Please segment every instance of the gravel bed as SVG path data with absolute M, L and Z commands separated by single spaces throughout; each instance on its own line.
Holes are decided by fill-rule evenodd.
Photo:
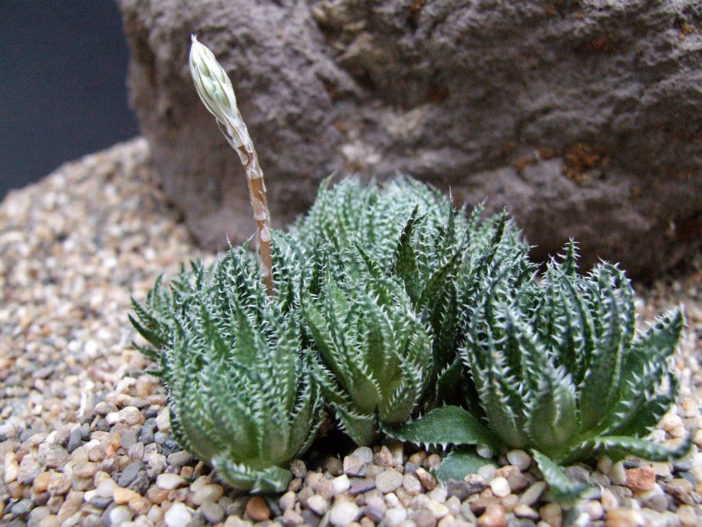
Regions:
M 604 457 L 594 466 L 578 465 L 568 469 L 572 476 L 595 484 L 577 503 L 560 504 L 552 500 L 528 454 L 516 450 L 485 464 L 478 473 L 443 487 L 430 472 L 441 460 L 440 453 L 428 453 L 390 441 L 371 449 L 339 446 L 335 454 L 314 455 L 292 462 L 293 479 L 286 494 L 263 498 L 249 496 L 220 483 L 209 468 L 182 451 L 171 437 L 164 392 L 146 371 L 150 365 L 130 344 L 135 336 L 127 321 L 130 294 L 141 300 L 159 274 L 173 275 L 184 261 L 213 257 L 194 248 L 183 226 L 158 189 L 145 140 L 139 138 L 64 166 L 37 184 L 10 194 L 0 206 L 0 524 L 18 526 L 226 526 L 267 525 L 449 527 L 476 525 L 481 527 L 612 526 L 702 526 L 702 439 L 699 404 L 702 399 L 702 372 L 699 367 L 702 324 L 702 258 L 691 262 L 684 274 L 638 288 L 640 319 L 649 321 L 667 307 L 684 304 L 689 326 L 677 360 L 682 387 L 679 402 L 652 434 L 657 441 L 674 441 L 689 432 L 694 434 L 694 446 L 689 456 L 671 463 L 651 463 L 635 459 L 614 463 Z

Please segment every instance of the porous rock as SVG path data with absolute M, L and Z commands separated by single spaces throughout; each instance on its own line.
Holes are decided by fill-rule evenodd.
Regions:
M 417 1 L 322 0 L 318 1 L 119 0 L 132 56 L 129 76 L 130 100 L 148 140 L 167 195 L 184 213 L 186 222 L 199 241 L 210 248 L 225 248 L 227 237 L 236 243 L 254 233 L 241 166 L 196 96 L 189 77 L 187 59 L 191 33 L 196 33 L 228 69 L 267 178 L 272 215 L 278 226 L 290 221 L 312 203 L 318 183 L 332 172 L 372 174 L 381 178 L 400 171 L 451 190 L 456 202 L 478 203 L 486 198 L 488 213 L 509 207 L 540 257 L 556 252 L 570 236 L 581 242 L 584 266 L 600 257 L 620 262 L 635 277 L 646 277 L 676 263 L 700 245 L 702 238 L 702 52 L 702 10 L 697 1 L 642 2 L 591 0 L 543 2 L 537 0 Z

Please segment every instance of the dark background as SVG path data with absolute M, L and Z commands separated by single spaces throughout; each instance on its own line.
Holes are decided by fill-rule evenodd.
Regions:
M 16 188 L 41 178 L 64 162 L 104 148 L 138 134 L 137 122 L 128 108 L 126 86 L 128 52 L 122 30 L 121 14 L 114 0 L 0 0 L 0 200 L 12 188 Z

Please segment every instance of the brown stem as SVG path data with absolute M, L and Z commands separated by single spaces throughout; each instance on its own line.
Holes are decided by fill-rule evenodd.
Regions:
M 262 264 L 262 280 L 268 295 L 272 296 L 274 292 L 272 273 L 272 251 L 270 218 L 266 195 L 266 189 L 261 168 L 254 150 L 248 151 L 243 145 L 238 149 L 246 159 L 244 166 L 248 183 L 251 204 L 257 228 L 257 241 Z

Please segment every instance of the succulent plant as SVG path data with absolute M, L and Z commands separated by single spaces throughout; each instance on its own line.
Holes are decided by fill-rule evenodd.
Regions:
M 481 223 L 482 208 L 476 207 L 468 218 L 463 210 L 456 210 L 449 199 L 432 187 L 408 177 L 400 176 L 381 184 L 373 181 L 365 187 L 355 178 L 347 178 L 332 186 L 327 179 L 320 188 L 317 198 L 309 213 L 297 222 L 290 232 L 307 253 L 300 258 L 300 267 L 312 266 L 324 254 L 324 267 L 333 269 L 332 274 L 343 275 L 354 263 L 340 255 L 359 250 L 386 275 L 400 281 L 418 318 L 429 328 L 432 344 L 432 366 L 424 406 L 431 407 L 447 400 L 453 401 L 464 396 L 465 385 L 458 384 L 461 366 L 458 349 L 463 340 L 466 318 L 462 305 L 471 306 L 486 277 L 506 269 L 523 279 L 533 273 L 534 267 L 527 259 L 528 246 L 523 242 L 519 231 L 505 214 L 498 214 Z M 327 245 L 327 251 L 318 251 L 321 245 Z
M 431 372 L 431 341 L 428 331 L 415 315 L 411 302 L 401 283 L 391 277 L 384 276 L 372 261 L 363 262 L 360 256 L 351 254 L 346 256 L 348 260 L 355 260 L 355 264 L 347 264 L 344 275 L 334 275 L 328 271 L 322 276 L 318 294 L 311 296 L 302 302 L 304 318 L 318 354 L 308 361 L 326 399 L 333 405 L 343 428 L 356 443 L 363 445 L 370 444 L 377 435 L 377 422 L 398 423 L 408 419 L 419 402 Z
M 243 247 L 231 250 L 210 268 L 194 262 L 191 271 L 183 271 L 171 284 L 170 293 L 158 282 L 148 295 L 144 307 L 134 301 L 134 309 L 138 319 L 130 317 L 134 326 L 152 345 L 140 349 L 159 364 L 161 378 L 167 389 L 172 431 L 179 444 L 190 453 L 212 464 L 220 478 L 238 488 L 259 492 L 284 491 L 291 476 L 285 466 L 288 461 L 305 450 L 313 439 L 319 424 L 322 401 L 317 385 L 313 382 L 304 363 L 299 314 L 290 304 L 286 295 L 268 296 L 260 276 L 259 265 L 251 254 Z M 284 276 L 274 276 L 281 291 L 291 289 Z M 279 251 L 277 259 L 284 259 L 286 255 Z
M 674 402 L 677 391 L 677 382 L 672 369 L 671 358 L 683 326 L 683 316 L 679 310 L 669 312 L 644 334 L 636 336 L 633 291 L 623 272 L 613 265 L 602 263 L 585 276 L 576 273 L 576 246 L 571 241 L 562 262 L 551 262 L 542 280 L 526 280 L 517 285 L 492 276 L 489 286 L 483 288 L 471 313 L 466 342 L 461 352 L 467 371 L 475 386 L 479 404 L 472 412 L 453 406 L 439 408 L 408 424 L 384 428 L 392 435 L 401 439 L 427 443 L 486 444 L 496 449 L 503 447 L 529 449 L 554 493 L 562 497 L 575 496 L 583 487 L 567 479 L 560 466 L 606 454 L 614 458 L 630 454 L 653 460 L 665 460 L 684 454 L 689 447 L 689 439 L 673 447 L 653 443 L 642 438 L 654 427 Z

